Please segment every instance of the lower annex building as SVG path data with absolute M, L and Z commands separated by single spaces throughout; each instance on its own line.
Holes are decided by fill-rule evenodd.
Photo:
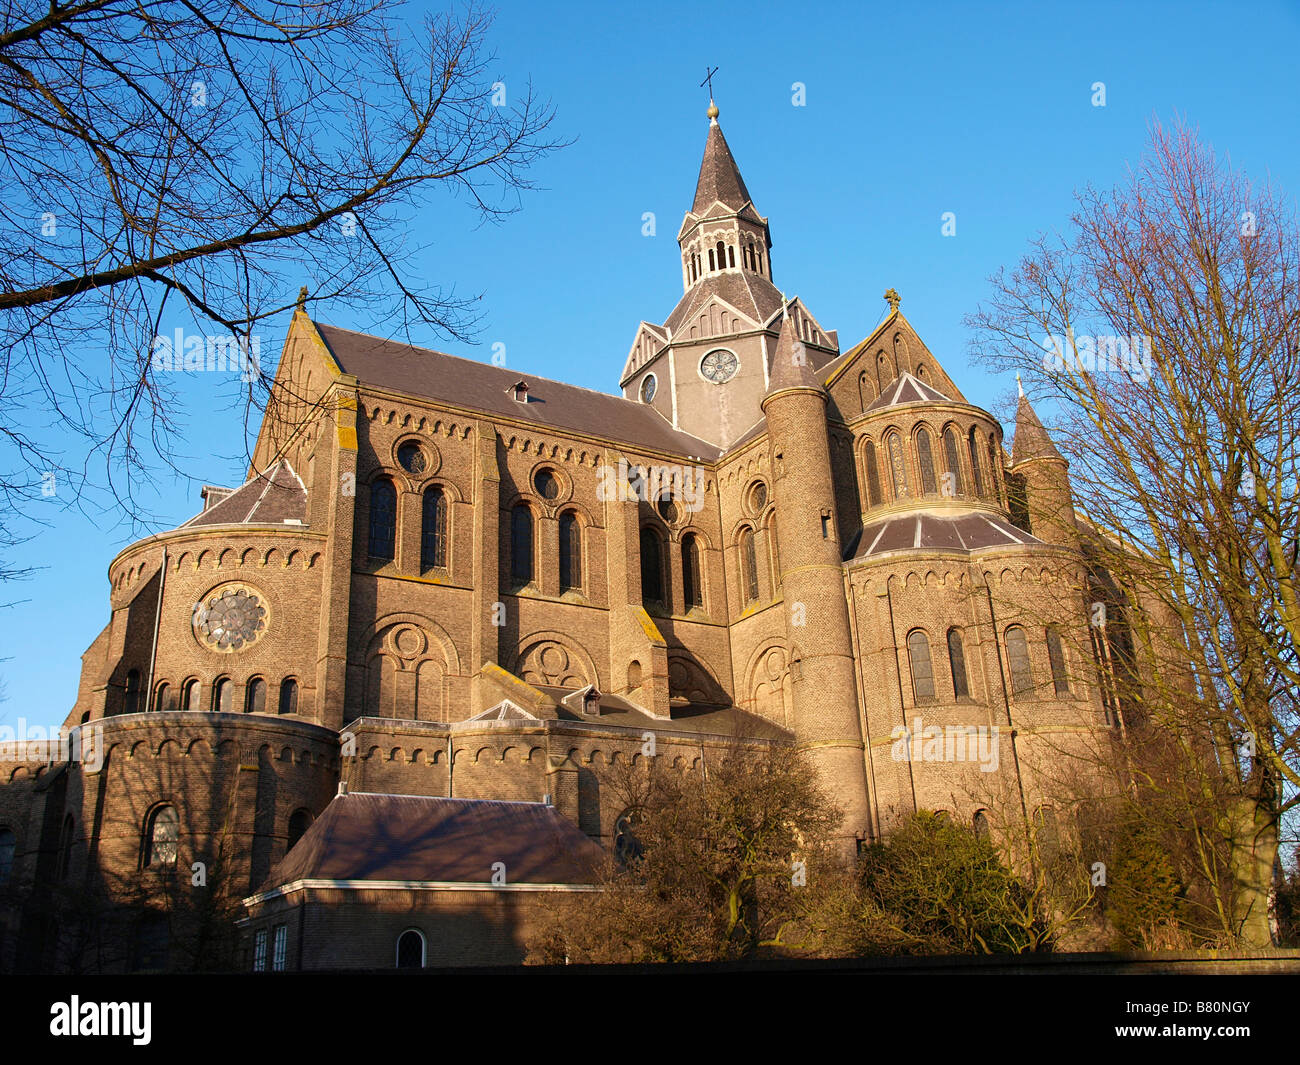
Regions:
M 871 335 L 844 350 L 801 299 L 786 299 L 773 283 L 769 221 L 756 211 L 712 107 L 695 197 L 678 233 L 683 296 L 663 324 L 640 322 L 615 396 L 345 330 L 311 319 L 301 302 L 293 317 L 245 484 L 202 489 L 203 510 L 181 526 L 129 545 L 109 565 L 111 620 L 87 650 L 69 727 L 81 737 L 81 754 L 0 763 L 0 971 L 110 972 L 189 968 L 232 955 L 248 969 L 372 968 L 518 961 L 541 894 L 590 891 L 592 864 L 628 830 L 608 777 L 615 764 L 652 756 L 692 773 L 731 742 L 794 744 L 807 751 L 845 815 L 844 846 L 875 839 L 916 809 L 939 809 L 983 831 L 1047 817 L 1037 769 L 1121 725 L 1109 675 L 1123 632 L 1090 629 L 1085 604 L 1099 595 L 1072 507 L 1067 466 L 1023 396 L 1009 453 L 998 420 L 967 400 L 887 292 L 888 314 Z M 921 740 L 939 734 L 939 757 Z

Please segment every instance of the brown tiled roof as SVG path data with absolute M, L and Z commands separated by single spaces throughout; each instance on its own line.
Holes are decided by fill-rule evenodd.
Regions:
M 1016 427 L 1012 447 L 1011 461 L 1013 466 L 1026 460 L 1038 458 L 1050 458 L 1064 461 L 1032 407 L 1027 397 L 1022 393 L 1019 399 L 1016 417 Z
M 623 697 L 605 693 L 601 693 L 599 717 L 576 712 L 558 701 L 575 689 L 538 685 L 539 689 L 557 701 L 557 717 L 562 720 L 627 727 L 642 730 L 674 731 L 694 734 L 776 740 L 788 740 L 793 737 L 786 730 L 762 717 L 737 707 L 693 706 L 674 706 L 671 710 L 671 721 L 651 715 Z
M 491 881 L 493 862 L 505 862 L 507 883 L 591 884 L 603 850 L 551 806 L 535 803 L 361 793 L 336 796 L 293 848 L 272 870 L 262 890 L 306 879 L 486 883 Z
M 796 334 L 794 320 L 787 309 L 782 324 L 769 375 L 768 394 L 791 388 L 820 388 L 821 386 L 806 349 Z
M 710 126 L 691 213 L 701 215 L 714 201 L 719 201 L 733 210 L 738 211 L 751 199 L 719 125 L 715 120 Z
M 206 488 L 207 494 L 212 497 L 221 492 L 228 492 L 225 496 L 185 523 L 181 528 L 229 523 L 281 524 L 287 521 L 305 523 L 307 516 L 307 493 L 301 480 L 286 460 L 280 459 L 262 474 L 257 475 L 235 490 Z
M 766 278 L 748 271 L 728 271 L 708 274 L 685 293 L 664 324 L 676 337 L 683 324 L 688 322 L 714 294 L 761 325 L 769 321 L 782 307 L 782 295 Z
M 720 453 L 714 445 L 678 430 L 647 404 L 476 361 L 318 323 L 316 328 L 345 373 L 353 374 L 363 383 L 418 395 L 451 405 L 532 422 L 553 429 L 569 429 L 623 444 L 711 460 Z M 512 387 L 522 377 L 528 385 L 528 402 L 514 401 Z
M 915 512 L 891 517 L 866 525 L 848 547 L 845 554 L 857 560 L 898 550 L 952 550 L 966 552 L 987 548 L 1020 545 L 1041 545 L 1041 541 L 999 517 L 984 513 L 973 513 L 953 518 Z

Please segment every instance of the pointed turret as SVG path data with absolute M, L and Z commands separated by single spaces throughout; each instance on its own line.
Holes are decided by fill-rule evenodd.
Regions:
M 1059 452 L 1021 387 L 1018 404 L 1008 489 L 1014 520 L 1044 542 L 1077 549 L 1079 544 L 1068 474 L 1068 463 Z
M 807 346 L 796 333 L 795 320 L 787 303 L 784 309 L 783 318 L 775 352 L 772 360 L 766 397 L 771 397 L 781 392 L 793 389 L 810 389 L 820 393 L 824 392 L 813 366 Z
M 1050 436 L 1033 409 L 1028 398 L 1021 388 L 1017 409 L 1015 432 L 1012 449 L 1012 466 L 1033 459 L 1052 459 L 1062 462 L 1066 462 L 1053 443 Z

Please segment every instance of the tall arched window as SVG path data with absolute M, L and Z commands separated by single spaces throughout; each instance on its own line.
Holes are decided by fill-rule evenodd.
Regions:
M 180 823 L 176 809 L 170 805 L 163 805 L 156 808 L 149 816 L 145 832 L 144 865 L 151 868 L 165 868 L 174 867 L 177 862 Z
M 973 822 L 973 826 L 974 832 L 977 838 L 983 840 L 989 839 L 991 835 L 988 815 L 986 810 L 982 809 L 974 813 Z
M 153 708 L 155 712 L 161 711 L 169 709 L 170 691 L 170 686 L 165 682 L 158 685 L 155 694 L 154 704 Z
M 969 689 L 965 663 L 961 629 L 955 628 L 948 629 L 947 640 L 954 694 L 954 698 L 959 699 L 969 697 Z
M 916 705 L 920 705 L 934 702 L 935 693 L 929 643 L 927 634 L 920 630 L 914 630 L 907 636 L 907 645 Z
M 724 268 L 726 263 L 725 254 L 725 243 L 719 240 L 716 244 L 716 250 L 718 269 L 720 270 Z
M 266 681 L 260 677 L 254 677 L 249 680 L 246 691 L 245 712 L 254 713 L 261 713 L 265 711 L 266 691 Z
M 716 269 L 715 262 L 715 253 L 713 249 L 709 249 L 708 251 L 709 271 L 712 272 Z
M 372 483 L 370 491 L 368 553 L 371 558 L 390 560 L 395 559 L 396 519 L 396 491 L 393 483 L 385 478 Z
M 582 529 L 576 513 L 572 511 L 566 511 L 560 516 L 559 527 L 559 579 L 561 591 L 582 588 Z
M 16 847 L 16 838 L 14 832 L 6 827 L 0 827 L 0 891 L 7 887 L 11 879 Z
M 211 708 L 213 712 L 230 713 L 232 709 L 234 683 L 229 677 L 218 679 L 213 688 Z
M 444 491 L 439 485 L 430 485 L 423 494 L 422 514 L 421 570 L 447 567 L 447 499 Z
M 887 446 L 893 492 L 895 499 L 906 498 L 910 493 L 906 465 L 901 437 L 897 432 L 891 433 L 887 441 Z
M 414 929 L 408 929 L 399 936 L 396 952 L 396 967 L 400 969 L 419 969 L 425 966 L 425 949 L 426 945 L 423 933 Z
M 279 705 L 278 709 L 280 714 L 296 714 L 298 707 L 298 685 L 295 678 L 287 677 L 282 680 L 280 687 Z
M 765 269 L 762 249 L 759 245 L 755 245 L 755 253 L 756 271 L 761 275 L 765 274 Z
M 1046 631 L 1046 641 L 1055 694 L 1059 696 L 1069 694 L 1069 689 L 1063 648 L 1059 630 L 1054 626 L 1049 626 Z
M 59 843 L 57 866 L 57 880 L 66 880 L 70 872 L 71 864 L 71 857 L 75 834 L 75 821 L 72 815 L 68 813 L 63 820 Z
M 997 448 L 994 438 L 991 434 L 987 442 L 987 451 L 989 463 L 989 476 L 992 494 L 1000 507 L 1002 503 L 1001 487 L 998 473 L 999 465 L 997 457 Z
M 136 669 L 130 669 L 127 674 L 125 692 L 124 712 L 129 714 L 138 713 L 142 709 L 141 702 L 141 678 L 140 671 Z
M 728 244 L 727 249 L 727 255 L 728 265 L 731 267 L 735 267 L 735 263 L 734 246 Z
M 920 428 L 917 432 L 916 439 L 919 470 L 922 495 L 932 495 L 937 493 L 937 486 L 930 434 L 925 428 Z
M 1006 630 L 1006 641 L 1007 655 L 1013 693 L 1018 695 L 1027 693 L 1034 687 L 1026 637 L 1023 629 L 1018 626 L 1012 626 Z
M 292 849 L 303 836 L 311 825 L 313 819 L 310 810 L 303 807 L 291 813 L 287 827 L 287 844 L 286 851 Z
M 522 585 L 531 582 L 534 574 L 533 555 L 533 518 L 531 510 L 526 504 L 518 504 L 512 509 L 511 524 L 511 577 L 514 584 Z
M 663 558 L 661 541 L 655 531 L 649 527 L 642 527 L 640 534 L 641 592 L 643 602 L 666 606 L 664 591 Z
M 869 440 L 866 445 L 865 452 L 867 489 L 869 505 L 874 507 L 882 502 L 882 497 L 875 443 Z
M 968 451 L 972 474 L 975 495 L 980 498 L 985 498 L 985 492 L 978 452 L 976 428 L 972 427 L 969 431 L 968 438 Z
M 683 592 L 686 610 L 703 606 L 703 600 L 698 537 L 691 532 L 682 537 L 681 551 L 683 582 Z
M 200 688 L 198 679 L 191 679 L 186 681 L 182 689 L 181 710 L 200 710 L 199 700 L 200 696 Z
M 943 432 L 943 445 L 945 457 L 946 472 L 951 475 L 950 482 L 953 494 L 960 496 L 965 494 L 962 476 L 959 463 L 956 435 L 952 427 L 948 425 Z
M 756 601 L 759 595 L 757 562 L 754 532 L 751 528 L 746 528 L 740 533 L 739 546 L 739 553 L 742 577 L 742 586 L 744 590 L 746 604 Z

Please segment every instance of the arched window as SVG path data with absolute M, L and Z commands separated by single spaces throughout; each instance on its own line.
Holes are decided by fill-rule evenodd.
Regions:
M 57 880 L 66 880 L 69 874 L 71 866 L 71 856 L 75 833 L 75 821 L 72 815 L 68 813 L 63 820 L 59 844 L 57 867 Z
M 291 813 L 287 827 L 287 844 L 286 851 L 292 849 L 304 835 L 310 826 L 313 820 L 311 812 L 305 808 L 301 808 Z
M 1059 696 L 1069 694 L 1069 689 L 1064 655 L 1061 638 L 1059 631 L 1055 626 L 1049 626 L 1046 631 L 1046 641 L 1055 694 Z
M 140 670 L 132 669 L 128 671 L 125 688 L 125 713 L 131 714 L 141 712 L 141 679 Z
M 955 628 L 948 629 L 947 640 L 953 686 L 954 698 L 959 699 L 969 697 L 969 689 L 965 663 L 961 629 Z
M 744 264 L 746 268 L 752 271 L 754 269 L 753 252 L 753 247 L 752 243 L 746 243 L 744 247 Z
M 396 957 L 396 968 L 401 969 L 420 969 L 425 966 L 426 952 L 426 943 L 423 933 L 414 929 L 408 929 L 401 934 L 397 942 Z
M 154 704 L 153 708 L 155 712 L 169 709 L 170 689 L 168 684 L 164 682 L 158 685 L 155 693 Z
M 866 445 L 865 454 L 867 487 L 869 506 L 879 506 L 882 501 L 882 495 L 877 461 L 876 448 L 874 442 L 869 440 Z
M 7 887 L 11 879 L 16 847 L 16 838 L 14 832 L 6 827 L 0 827 L 0 891 Z
M 199 710 L 200 687 L 198 679 L 191 679 L 186 681 L 182 689 L 181 710 Z
M 959 463 L 956 435 L 952 427 L 948 425 L 943 432 L 943 445 L 945 457 L 946 472 L 951 475 L 950 484 L 954 495 L 964 495 L 965 491 Z
M 974 486 L 975 495 L 980 498 L 985 498 L 985 492 L 978 452 L 976 428 L 972 427 L 968 435 L 968 450 Z
M 1027 693 L 1033 688 L 1033 680 L 1026 638 L 1024 630 L 1017 625 L 1006 630 L 1006 646 L 1013 693 L 1018 695 Z
M 266 693 L 266 681 L 260 677 L 254 677 L 249 680 L 246 691 L 245 712 L 252 713 L 261 713 L 265 711 Z
M 145 831 L 144 866 L 151 868 L 172 868 L 177 864 L 179 833 L 179 815 L 172 805 L 163 805 L 158 807 L 149 815 Z
M 393 483 L 385 478 L 372 483 L 370 491 L 368 555 L 373 558 L 391 560 L 395 558 L 396 520 L 396 491 Z
M 681 551 L 683 582 L 683 592 L 686 610 L 703 606 L 703 598 L 698 537 L 691 532 L 682 537 Z
M 718 241 L 716 244 L 716 250 L 718 269 L 720 270 L 724 268 L 726 263 L 725 254 L 725 247 L 724 242 Z
M 649 527 L 642 527 L 640 534 L 641 590 L 643 603 L 652 603 L 666 606 L 664 590 L 662 545 L 658 535 Z
M 439 485 L 430 485 L 423 494 L 422 520 L 421 570 L 447 567 L 447 502 L 444 490 Z
M 734 246 L 728 244 L 727 249 L 727 253 L 728 265 L 731 267 L 735 267 L 735 263 Z
M 887 446 L 893 492 L 895 499 L 906 498 L 910 493 L 906 466 L 900 434 L 896 433 L 891 433 L 887 441 Z
M 559 523 L 559 579 L 561 591 L 582 588 L 582 529 L 576 513 L 572 511 L 566 511 L 561 515 Z
M 511 577 L 514 584 L 522 585 L 531 582 L 534 574 L 533 559 L 533 519 L 531 509 L 525 504 L 518 504 L 512 509 L 511 524 Z
M 916 438 L 919 470 L 922 495 L 934 495 L 937 491 L 937 487 L 930 433 L 924 428 L 919 428 Z
M 913 630 L 906 638 L 916 704 L 921 705 L 934 702 L 935 694 L 929 644 L 927 634 L 920 630 Z
M 280 686 L 280 690 L 278 710 L 279 714 L 296 714 L 298 709 L 298 685 L 295 678 L 289 677 L 283 679 Z
M 709 265 L 709 271 L 712 272 L 716 269 L 715 262 L 715 254 L 713 249 L 709 249 L 708 253 Z
M 989 467 L 989 476 L 992 494 L 998 505 L 1002 505 L 1001 483 L 999 477 L 999 463 L 997 453 L 997 446 L 991 433 L 987 441 L 987 450 Z
M 755 245 L 755 255 L 756 271 L 761 275 L 765 273 L 765 269 L 762 250 L 759 245 Z
M 744 590 L 746 604 L 756 601 L 759 595 L 757 562 L 755 541 L 753 529 L 746 528 L 740 533 L 739 546 L 739 553 L 742 577 L 742 586 Z
M 213 689 L 211 710 L 215 712 L 228 713 L 232 711 L 233 694 L 233 681 L 229 678 L 219 678 L 215 684 Z
M 986 810 L 980 809 L 974 814 L 973 821 L 973 827 L 976 837 L 982 840 L 986 840 L 990 838 L 990 828 L 988 815 Z

